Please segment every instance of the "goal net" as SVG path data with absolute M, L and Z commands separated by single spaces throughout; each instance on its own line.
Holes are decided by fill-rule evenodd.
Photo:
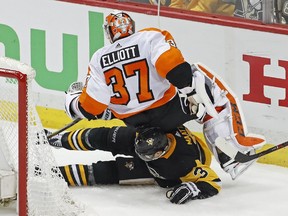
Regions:
M 30 66 L 5 57 L 0 57 L 0 155 L 0 201 L 2 204 L 16 198 L 17 202 L 17 211 L 20 216 L 35 216 L 82 215 L 85 211 L 85 206 L 74 201 L 69 191 L 69 189 L 60 171 L 57 166 L 53 153 L 49 145 L 40 120 L 33 102 L 32 83 L 36 73 Z

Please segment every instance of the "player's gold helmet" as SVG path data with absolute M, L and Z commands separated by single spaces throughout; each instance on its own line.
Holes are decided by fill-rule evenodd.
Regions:
M 128 14 L 121 11 L 114 11 L 108 15 L 105 20 L 103 27 L 107 38 L 109 39 L 110 43 L 114 43 L 117 40 L 128 36 L 133 34 L 135 31 L 135 24 L 131 17 Z

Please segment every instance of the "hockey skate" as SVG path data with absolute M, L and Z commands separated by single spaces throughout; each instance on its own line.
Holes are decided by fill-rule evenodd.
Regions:
M 241 163 L 234 160 L 227 155 L 222 152 L 218 154 L 218 156 L 220 161 L 220 165 L 223 170 L 228 173 L 229 173 L 232 179 L 233 180 L 237 179 L 240 175 L 244 173 L 256 160 L 250 161 L 246 163 Z M 252 150 L 248 153 L 252 153 L 256 151 Z

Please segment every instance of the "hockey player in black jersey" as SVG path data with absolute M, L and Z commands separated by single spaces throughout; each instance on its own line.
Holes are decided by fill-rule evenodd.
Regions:
M 102 184 L 140 184 L 155 183 L 164 188 L 169 188 L 166 194 L 167 198 L 173 203 L 181 204 L 194 199 L 204 199 L 218 194 L 221 188 L 221 181 L 215 172 L 210 168 L 211 160 L 211 154 L 206 144 L 191 133 L 188 129 L 183 126 L 179 127 L 170 133 L 165 134 L 158 128 L 152 127 L 144 127 L 137 130 L 131 127 L 119 126 L 121 127 L 104 128 L 106 127 L 82 129 L 62 134 L 52 138 L 48 142 L 55 147 L 61 147 L 70 150 L 79 150 L 87 151 L 100 150 L 109 151 L 115 156 L 115 160 L 107 161 L 98 161 L 91 165 L 73 164 L 59 167 L 65 179 L 70 186 L 82 186 Z M 116 156 L 120 154 L 125 156 Z

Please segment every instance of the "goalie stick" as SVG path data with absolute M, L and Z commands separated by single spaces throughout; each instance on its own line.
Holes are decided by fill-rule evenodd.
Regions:
M 81 118 L 77 118 L 62 128 L 48 135 L 47 138 L 49 139 L 53 137 L 67 129 L 71 127 L 77 123 L 81 120 L 82 120 Z
M 216 139 L 216 145 L 219 149 L 232 158 L 236 161 L 240 162 L 241 163 L 245 163 L 254 160 L 263 156 L 271 153 L 278 150 L 288 146 L 288 141 L 282 143 L 274 146 L 258 153 L 252 154 L 251 155 L 243 153 L 239 151 L 235 148 L 226 142 L 224 138 L 220 138 L 220 137 Z

